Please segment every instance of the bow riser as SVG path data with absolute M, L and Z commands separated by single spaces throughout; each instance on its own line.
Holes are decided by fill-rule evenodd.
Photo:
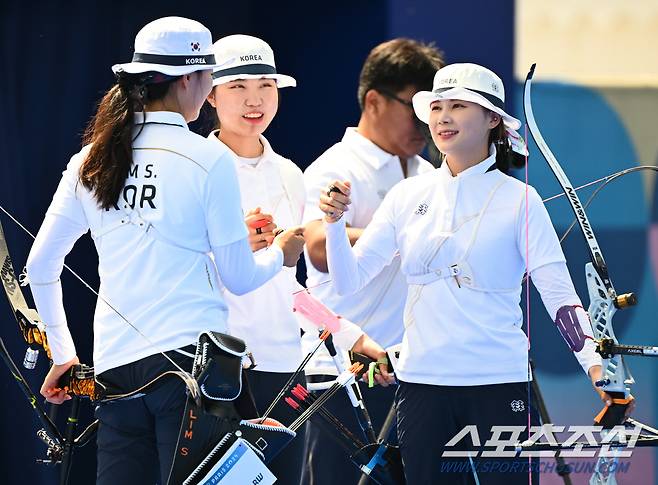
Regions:
M 618 342 L 611 324 L 613 315 L 617 312 L 612 299 L 603 296 L 605 289 L 592 263 L 586 263 L 585 271 L 590 301 L 588 311 L 591 320 L 593 335 L 596 340 L 609 339 Z M 635 382 L 627 367 L 622 355 L 613 355 L 608 359 L 604 359 L 603 365 L 604 369 L 604 379 L 606 383 L 602 388 L 607 392 L 620 392 L 627 398 L 630 393 L 630 386 Z

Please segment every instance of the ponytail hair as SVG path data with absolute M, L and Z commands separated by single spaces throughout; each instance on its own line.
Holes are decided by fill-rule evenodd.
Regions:
M 516 169 L 523 168 L 526 162 L 525 157 L 513 151 L 505 126 L 502 119 L 499 124 L 490 131 L 489 138 L 489 145 L 494 144 L 496 149 L 496 168 L 507 175 L 511 169 Z
M 117 76 L 117 83 L 107 92 L 99 103 L 97 111 L 87 126 L 83 139 L 84 144 L 91 144 L 90 151 L 80 168 L 79 175 L 81 184 L 93 194 L 100 208 L 109 209 L 117 203 L 133 163 L 132 144 L 142 130 L 133 137 L 134 113 L 143 111 L 147 102 L 163 98 L 167 94 L 169 87 L 177 78 L 154 72 L 135 74 L 120 72 Z

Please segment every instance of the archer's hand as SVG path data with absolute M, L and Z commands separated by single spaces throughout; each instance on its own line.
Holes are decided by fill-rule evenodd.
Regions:
M 58 380 L 74 365 L 80 364 L 77 356 L 68 362 L 60 365 L 54 364 L 51 367 L 40 389 L 40 394 L 45 397 L 48 402 L 55 404 L 61 404 L 65 401 L 71 399 L 71 396 L 67 394 L 65 390 L 58 387 Z
M 333 223 L 339 220 L 345 211 L 349 210 L 349 206 L 351 203 L 350 195 L 351 189 L 351 185 L 349 181 L 342 182 L 335 179 L 327 188 L 325 192 L 320 195 L 319 208 L 325 213 L 324 220 L 329 223 Z
M 304 226 L 298 226 L 280 232 L 274 239 L 274 244 L 277 244 L 282 250 L 284 254 L 284 265 L 288 267 L 295 267 L 305 244 L 304 235 Z
M 273 220 L 273 216 L 270 214 L 262 213 L 260 207 L 247 211 L 245 218 L 245 222 L 248 228 L 249 233 L 248 240 L 253 253 L 272 244 L 275 236 L 274 232 L 277 227 Z
M 596 382 L 603 380 L 603 373 L 602 366 L 596 365 L 590 368 L 588 372 L 593 386 L 596 391 L 599 395 L 601 399 L 607 407 L 612 406 L 613 402 L 612 397 L 600 387 L 596 386 Z M 625 417 L 629 417 L 635 409 L 636 405 L 635 399 L 631 397 L 631 401 L 627 406 L 625 412 Z
M 387 355 L 384 349 L 367 335 L 365 333 L 356 341 L 351 350 L 365 355 L 376 361 L 380 362 L 387 361 Z M 375 381 L 380 385 L 384 387 L 394 383 L 395 379 L 392 375 L 388 373 L 387 364 L 383 363 L 379 363 L 379 373 L 375 373 L 374 376 Z

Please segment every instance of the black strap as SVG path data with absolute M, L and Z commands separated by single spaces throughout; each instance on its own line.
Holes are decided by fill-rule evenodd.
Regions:
M 102 401 L 122 400 L 117 395 L 124 395 L 128 397 L 133 397 L 137 394 L 144 395 L 162 385 L 164 381 L 163 376 L 174 376 L 166 373 L 176 370 L 168 360 L 164 359 L 162 354 L 154 354 L 133 362 L 109 369 L 95 376 L 98 397 Z M 187 370 L 192 368 L 192 363 L 190 357 L 173 350 L 164 352 L 180 366 Z M 178 349 L 194 355 L 196 351 L 196 344 L 189 344 Z M 136 378 L 138 382 L 130 382 Z
M 463 88 L 478 94 L 482 96 L 490 102 L 499 109 L 504 110 L 504 102 L 499 98 L 495 96 L 485 92 L 473 89 L 467 88 Z M 440 88 L 433 90 L 434 93 L 439 94 L 449 90 L 454 89 L 459 86 L 454 86 L 452 87 Z
M 243 74 L 264 75 L 278 74 L 275 67 L 267 64 L 249 64 L 246 65 L 214 71 L 212 75 L 213 79 L 226 76 Z
M 162 65 L 175 66 L 202 65 L 211 65 L 215 64 L 215 59 L 214 54 L 192 56 L 182 55 L 164 55 L 154 54 L 134 53 L 132 62 L 141 63 L 158 64 Z
M 152 121 L 146 121 L 148 122 L 138 123 L 136 124 L 143 125 L 153 124 L 170 126 L 180 127 L 184 127 L 183 125 L 175 123 L 158 122 Z

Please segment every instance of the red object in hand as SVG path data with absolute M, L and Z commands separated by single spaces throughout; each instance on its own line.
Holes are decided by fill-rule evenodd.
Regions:
M 254 229 L 261 228 L 265 226 L 271 222 L 267 219 L 265 218 L 250 222 L 249 226 Z

